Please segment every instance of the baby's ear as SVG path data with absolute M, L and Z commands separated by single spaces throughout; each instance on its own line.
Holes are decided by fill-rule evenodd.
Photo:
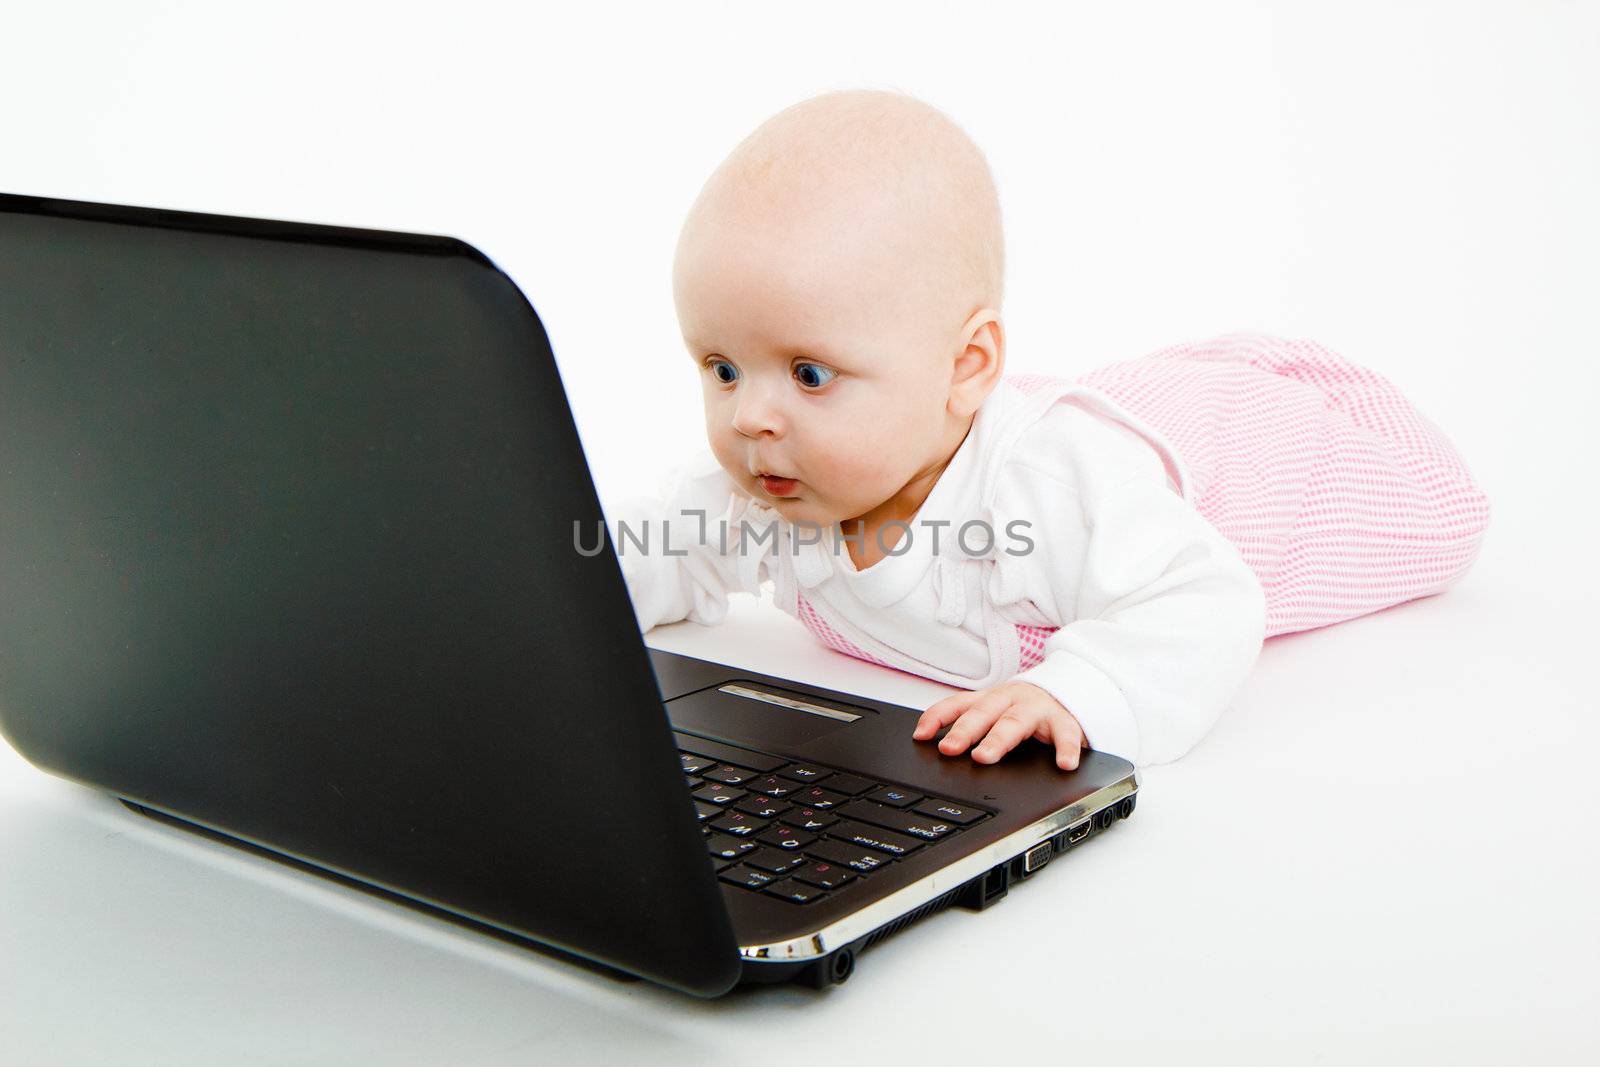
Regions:
M 983 308 L 973 314 L 964 325 L 961 332 L 962 349 L 955 359 L 952 371 L 950 406 L 955 413 L 964 416 L 973 414 L 998 384 L 1003 373 L 1005 352 L 1004 327 L 998 312 L 992 308 Z

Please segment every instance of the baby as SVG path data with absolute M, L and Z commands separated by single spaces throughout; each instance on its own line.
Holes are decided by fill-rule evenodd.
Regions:
M 1100 370 L 1101 384 L 1004 375 L 1003 238 L 998 195 L 982 153 L 944 113 L 903 94 L 852 89 L 806 100 L 774 115 L 737 146 L 703 186 L 682 227 L 672 280 L 683 340 L 702 384 L 710 455 L 675 471 L 660 496 L 614 510 L 616 548 L 641 629 L 680 619 L 721 622 L 730 593 L 773 583 L 776 603 L 839 651 L 966 689 L 925 709 L 911 735 L 947 754 L 992 764 L 1029 737 L 1053 746 L 1058 767 L 1073 770 L 1086 746 L 1145 764 L 1178 758 L 1203 736 L 1239 688 L 1269 634 L 1344 619 L 1424 593 L 1388 581 L 1365 598 L 1329 598 L 1308 586 L 1296 512 L 1275 505 L 1305 497 L 1305 455 L 1273 460 L 1337 404 L 1317 391 L 1306 422 L 1260 427 L 1241 452 L 1239 421 L 1211 400 L 1250 395 L 1212 374 L 1254 375 L 1305 393 L 1308 367 L 1356 372 L 1370 388 L 1388 383 L 1316 347 L 1241 334 Z M 1476 552 L 1476 538 L 1454 531 L 1428 593 L 1457 576 Z M 1390 459 L 1390 442 L 1353 423 L 1346 428 Z M 1296 406 L 1267 399 L 1274 419 Z

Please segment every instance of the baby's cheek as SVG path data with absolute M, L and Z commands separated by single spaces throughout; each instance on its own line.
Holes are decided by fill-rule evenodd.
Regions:
M 894 480 L 896 471 L 904 460 L 906 443 L 895 435 L 865 429 L 852 437 L 840 453 L 839 468 L 841 474 L 857 485 L 878 487 Z
M 885 464 L 870 461 L 841 464 L 833 476 L 835 504 L 842 515 L 860 515 L 880 505 L 900 488 L 894 481 L 891 471 Z
M 710 440 L 711 450 L 721 467 L 742 490 L 748 493 L 752 490 L 751 481 L 744 459 L 735 449 L 729 448 L 726 444 L 714 437 Z

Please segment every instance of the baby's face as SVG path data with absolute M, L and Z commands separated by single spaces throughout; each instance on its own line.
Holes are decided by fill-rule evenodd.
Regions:
M 895 517 L 894 500 L 906 486 L 947 460 L 952 417 L 946 407 L 960 322 L 942 314 L 912 248 L 868 227 L 780 228 L 746 217 L 703 224 L 681 244 L 674 274 L 674 294 L 684 338 L 702 383 L 707 435 L 713 454 L 745 493 L 772 505 L 785 520 L 829 526 L 864 516 L 870 521 Z

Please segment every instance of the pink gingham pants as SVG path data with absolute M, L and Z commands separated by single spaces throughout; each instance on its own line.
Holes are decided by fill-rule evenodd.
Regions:
M 1075 380 L 1100 391 L 1167 439 L 1187 465 L 1196 509 L 1235 545 L 1261 581 L 1267 597 L 1267 637 L 1325 626 L 1443 591 L 1467 571 L 1478 554 L 1491 509 L 1452 443 L 1385 378 L 1311 341 L 1238 333 L 1163 349 L 1147 356 L 1100 367 Z M 824 644 L 860 658 L 882 663 L 836 633 L 801 599 L 798 616 Z M 1055 628 L 1019 626 L 1023 670 L 1040 661 L 1043 641 Z M 1025 393 L 1062 380 L 1030 374 L 1008 379 Z

